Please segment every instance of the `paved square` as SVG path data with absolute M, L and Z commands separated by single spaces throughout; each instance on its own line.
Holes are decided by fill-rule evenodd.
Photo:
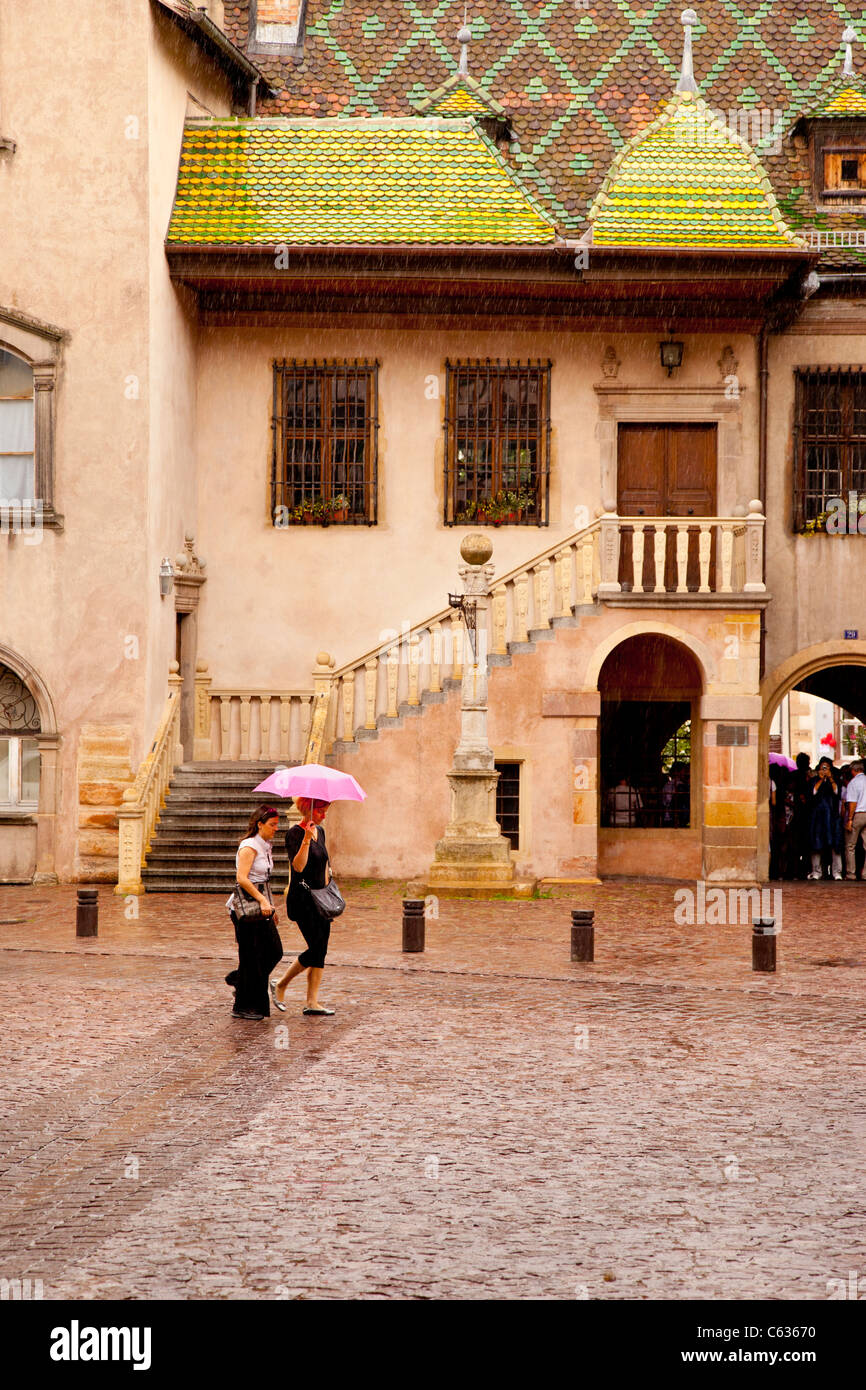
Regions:
M 323 996 L 339 1010 L 333 1019 L 304 1019 L 298 991 L 288 1012 L 260 1024 L 233 1021 L 223 976 L 231 958 L 231 932 L 219 898 L 147 896 L 135 921 L 104 887 L 98 940 L 74 938 L 74 889 L 0 889 L 0 976 L 4 1022 L 0 1276 L 43 1279 L 45 1298 L 262 1298 L 827 1299 L 828 1281 L 866 1270 L 863 1246 L 863 1051 L 861 1027 L 866 891 L 855 885 L 786 885 L 780 971 L 774 978 L 751 975 L 748 928 L 677 928 L 670 886 L 607 886 L 524 904 L 442 902 L 423 957 L 401 956 L 399 885 L 347 886 L 351 909 L 336 925 Z M 567 954 L 571 905 L 596 906 L 598 960 L 594 966 L 571 965 Z M 282 935 L 289 954 L 299 943 L 291 923 Z

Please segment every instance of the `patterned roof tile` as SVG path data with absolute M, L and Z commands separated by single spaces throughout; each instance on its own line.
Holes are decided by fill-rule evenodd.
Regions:
M 552 245 L 556 239 L 555 228 L 498 153 L 495 146 L 473 121 L 409 118 L 395 120 L 339 119 L 189 122 L 185 128 L 177 190 L 167 240 L 170 245 L 248 245 L 455 244 Z

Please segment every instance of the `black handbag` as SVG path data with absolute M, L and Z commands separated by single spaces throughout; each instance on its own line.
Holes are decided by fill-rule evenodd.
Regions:
M 260 902 L 238 884 L 236 884 L 231 901 L 230 911 L 240 920 L 247 922 L 269 921 L 275 923 L 275 913 L 268 917 L 263 913 Z M 269 883 L 266 881 L 257 885 L 267 898 L 271 906 L 274 905 Z
M 327 920 L 332 920 L 341 914 L 345 909 L 346 903 L 333 877 L 325 887 L 318 889 L 313 889 L 302 877 L 300 881 L 310 894 L 318 912 Z

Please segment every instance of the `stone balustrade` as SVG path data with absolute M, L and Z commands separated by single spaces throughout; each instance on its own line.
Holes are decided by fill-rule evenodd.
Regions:
M 708 602 L 716 595 L 744 596 L 766 592 L 762 576 L 764 521 L 760 502 L 753 501 L 746 517 L 622 517 L 610 512 L 492 583 L 487 627 L 476 638 L 490 657 L 503 657 L 544 632 L 601 600 L 658 603 L 660 594 L 673 604 Z M 460 613 L 444 608 L 425 622 L 391 635 L 358 659 L 339 668 L 322 652 L 314 673 L 317 691 L 331 690 L 322 746 L 326 752 L 336 741 L 351 743 L 369 737 L 402 714 L 461 682 L 467 636 Z
M 152 746 L 140 765 L 134 783 L 124 792 L 122 808 L 118 811 L 119 839 L 118 882 L 114 891 L 120 895 L 144 893 L 141 872 L 174 769 L 183 759 L 183 750 L 180 741 L 180 707 L 182 680 L 177 662 L 172 660 L 168 680 L 169 692 Z
M 247 761 L 272 759 L 276 762 L 297 762 L 303 760 L 310 730 L 313 699 L 313 690 L 274 691 L 255 688 L 213 687 L 206 663 L 199 662 L 195 676 L 194 757 L 195 761 Z

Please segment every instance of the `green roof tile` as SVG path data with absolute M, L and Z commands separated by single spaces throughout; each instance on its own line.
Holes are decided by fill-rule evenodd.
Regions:
M 500 244 L 505 245 L 550 245 L 556 240 L 556 229 L 473 120 L 409 119 L 281 119 L 245 121 L 189 122 L 185 128 L 175 201 L 167 237 L 168 245 Z
M 684 91 L 667 100 L 659 116 L 619 152 L 589 213 L 594 246 L 669 246 L 743 249 L 748 248 L 797 248 L 803 244 L 788 229 L 780 213 L 768 178 L 750 147 L 715 116 L 700 96 Z

